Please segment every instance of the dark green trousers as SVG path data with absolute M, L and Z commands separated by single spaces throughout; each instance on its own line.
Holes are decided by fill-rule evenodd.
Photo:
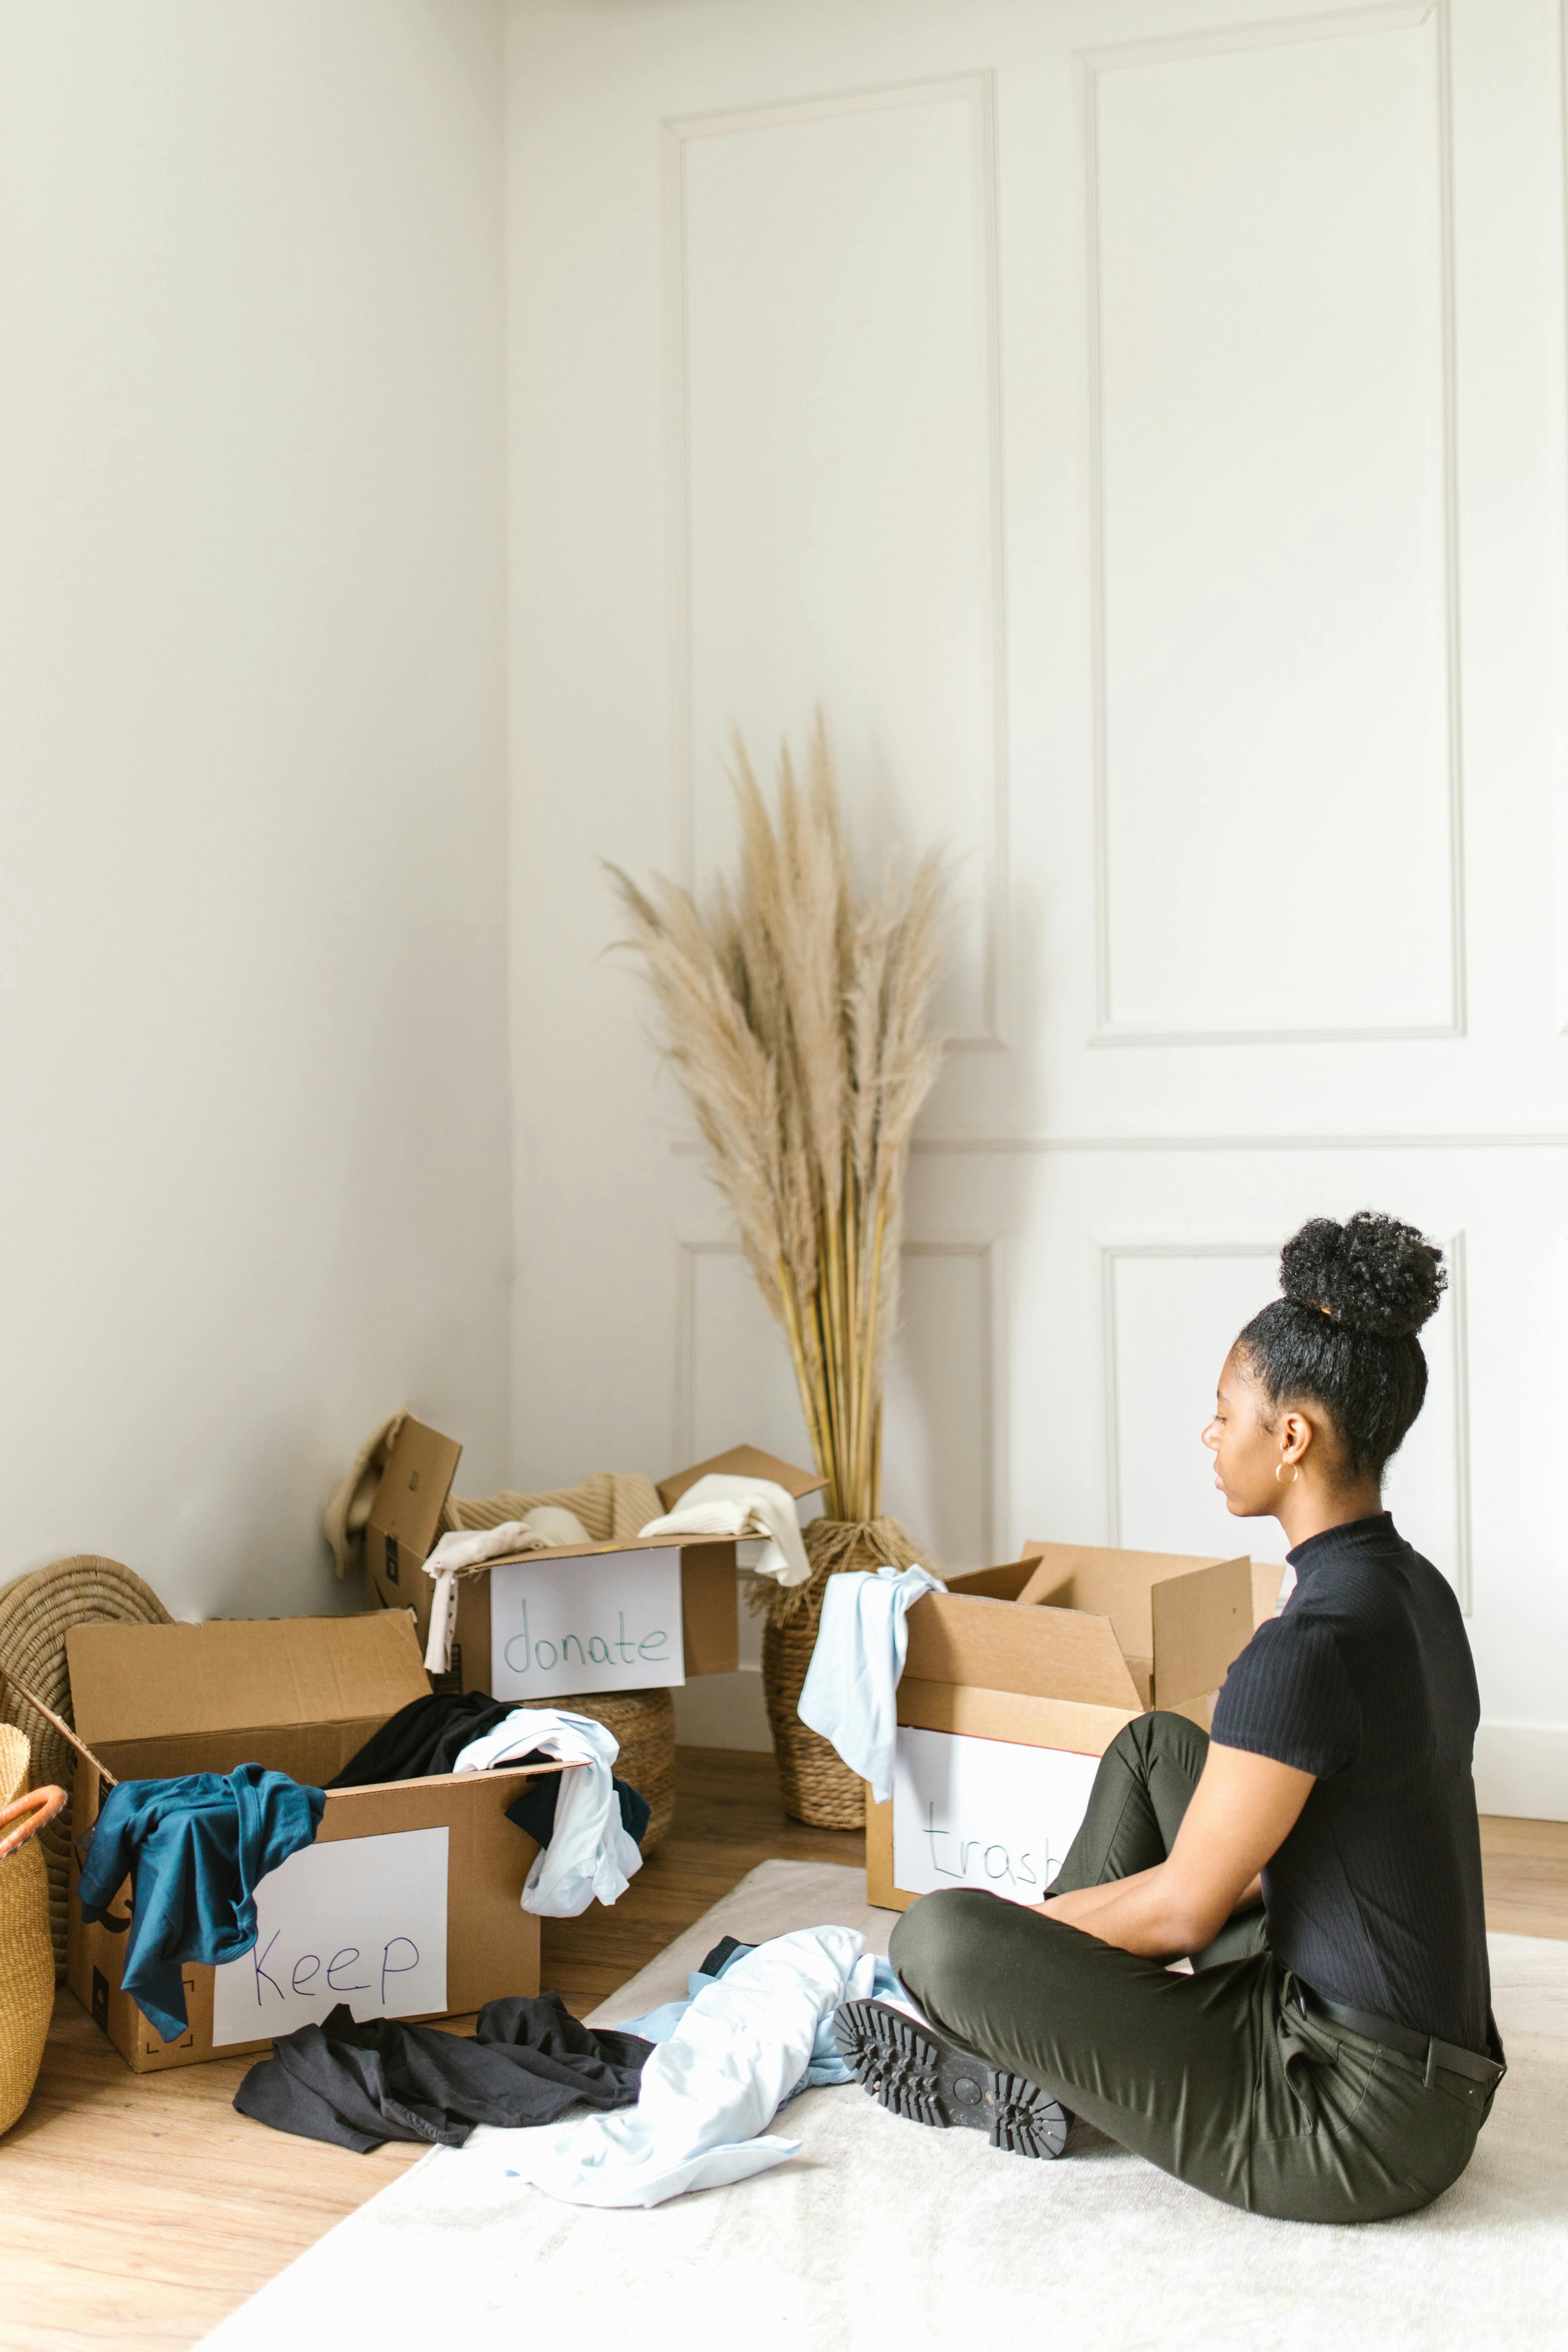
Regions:
M 1424 2063 L 1302 2013 L 1290 1998 L 1294 1981 L 1268 1948 L 1260 1911 L 1234 1919 L 1185 1975 L 1100 1942 L 1090 1935 L 983 1891 L 953 1888 L 922 1897 L 900 1919 L 889 1947 L 894 1968 L 931 2020 L 967 2049 L 1047 2087 L 1071 2112 L 1193 2187 L 1246 2210 L 1298 2221 L 1342 2223 L 1386 2218 L 1426 2205 L 1464 2171 L 1490 2101 L 1484 2085 L 1438 2067 L 1428 2085 Z M 1058 1894 L 1108 1882 L 1158 1864 L 1167 1856 L 1206 1757 L 1208 1736 L 1184 1717 L 1156 1711 L 1128 1725 L 1103 1757 L 1087 1815 L 1051 1891 Z

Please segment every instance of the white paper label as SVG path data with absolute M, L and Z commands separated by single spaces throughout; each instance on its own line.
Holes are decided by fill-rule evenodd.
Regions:
M 307 2023 L 319 2023 L 341 2002 L 358 2019 L 440 2013 L 447 2008 L 447 1828 L 440 1827 L 330 1842 L 301 1849 L 260 1882 L 256 1893 L 259 1936 L 252 1953 L 216 1969 L 213 2039 L 216 2047 L 283 2034 Z
M 1084 1816 L 1100 1759 L 1068 1751 L 900 1727 L 896 1735 L 893 1799 L 894 1879 L 899 1888 L 920 1895 L 955 1885 L 984 1888 L 1018 1903 L 1037 1903 L 1058 1869 Z
M 658 1547 L 644 1550 L 576 1556 L 536 1563 L 508 1563 L 490 1570 L 491 1692 L 498 1698 L 535 1699 L 600 1691 L 679 1685 L 685 1684 L 679 1547 Z

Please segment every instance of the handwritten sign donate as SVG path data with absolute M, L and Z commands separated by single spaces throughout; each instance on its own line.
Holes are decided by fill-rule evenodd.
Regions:
M 575 1556 L 542 1562 L 505 1564 L 490 1570 L 491 1692 L 498 1698 L 532 1699 L 600 1691 L 684 1685 L 679 1548 L 658 1547 L 645 1550 Z
M 256 1893 L 259 1933 L 253 1952 L 215 1969 L 214 2046 L 274 2037 L 323 2019 L 342 2001 L 360 2019 L 438 2013 L 447 2008 L 447 1828 L 441 1827 L 338 1841 L 302 1849 L 260 1882 Z
M 1079 1753 L 900 1727 L 897 1731 L 893 1795 L 894 1876 L 898 1887 L 920 1895 L 954 1885 L 984 1888 L 1018 1903 L 1037 1903 L 1059 1867 L 1083 1819 L 1100 1759 Z

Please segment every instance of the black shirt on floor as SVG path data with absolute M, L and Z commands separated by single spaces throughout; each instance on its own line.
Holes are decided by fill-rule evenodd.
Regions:
M 1477 2052 L 1486 2051 L 1489 1988 L 1472 1753 L 1479 1710 L 1476 1676 L 1458 1600 L 1442 1575 L 1399 1537 L 1384 1514 L 1323 1531 L 1288 1554 L 1298 1582 L 1280 1617 L 1265 1622 L 1233 1664 L 1215 1706 L 1212 1736 L 1219 1744 L 1263 1755 L 1317 1776 L 1299 1820 L 1262 1874 L 1269 1944 L 1279 1960 L 1314 1991 Z
M 478 2123 L 513 2127 L 552 2122 L 583 2103 L 599 2112 L 636 2105 L 642 2067 L 654 2046 L 637 2035 L 584 2026 L 569 2014 L 558 1992 L 494 2000 L 480 2010 L 472 2039 L 385 2017 L 356 2021 L 346 2003 L 337 2006 L 321 2024 L 301 2027 L 274 2042 L 273 2053 L 249 2069 L 232 2102 L 237 2111 L 279 2129 L 365 2152 L 391 2138 L 460 2147 Z

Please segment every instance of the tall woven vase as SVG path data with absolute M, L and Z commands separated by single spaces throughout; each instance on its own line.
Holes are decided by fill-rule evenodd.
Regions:
M 884 1517 L 863 1523 L 815 1519 L 802 1530 L 813 1573 L 807 1582 L 786 1591 L 769 1584 L 753 1591 L 752 1601 L 768 1608 L 763 1647 L 763 1688 L 786 1814 L 810 1826 L 859 1830 L 865 1823 L 866 1784 L 842 1761 L 829 1743 L 799 1719 L 798 1702 L 816 1640 L 827 1579 L 844 1570 L 931 1564 L 930 1553 L 921 1553 L 899 1521 Z
M 48 1885 L 43 1851 L 36 1837 L 0 1865 L 0 2134 L 9 2129 L 23 2113 L 32 2095 L 42 2059 L 54 2000 L 55 1970 L 49 1916 Z M 26 1794 L 29 1789 L 30 1748 L 26 1737 L 14 1726 L 0 1723 L 0 1807 Z

